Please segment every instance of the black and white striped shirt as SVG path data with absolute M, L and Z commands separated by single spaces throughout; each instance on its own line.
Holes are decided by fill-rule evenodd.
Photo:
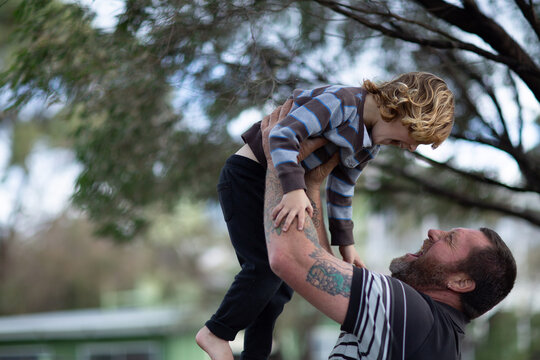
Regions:
M 342 331 L 330 356 L 329 360 L 358 359 L 378 359 L 453 360 L 461 358 L 461 343 L 468 320 L 461 312 L 445 304 L 435 301 L 428 296 L 417 291 L 408 285 L 396 279 L 359 268 L 354 268 L 349 307 Z

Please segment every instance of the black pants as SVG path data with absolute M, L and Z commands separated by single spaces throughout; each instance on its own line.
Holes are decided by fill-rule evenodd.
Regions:
M 243 156 L 233 155 L 227 161 L 221 172 L 218 187 L 219 199 L 232 243 L 241 267 L 217 311 L 206 324 L 212 333 L 221 338 L 230 341 L 234 339 L 238 331 L 245 329 L 244 351 L 241 356 L 242 360 L 267 359 L 271 350 L 274 325 L 285 304 L 292 298 L 293 290 L 273 273 L 269 265 L 263 222 L 264 197 L 266 168 Z

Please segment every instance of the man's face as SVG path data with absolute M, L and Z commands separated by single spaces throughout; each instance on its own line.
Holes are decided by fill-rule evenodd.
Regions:
M 480 230 L 459 228 L 448 231 L 436 230 L 432 229 L 428 231 L 428 237 L 424 241 L 420 250 L 415 253 L 410 253 L 392 260 L 390 265 L 390 269 L 392 276 L 407 283 L 418 290 L 441 289 L 445 289 L 448 276 L 457 271 L 461 261 L 465 260 L 472 249 L 476 247 L 482 248 L 490 245 L 489 241 Z

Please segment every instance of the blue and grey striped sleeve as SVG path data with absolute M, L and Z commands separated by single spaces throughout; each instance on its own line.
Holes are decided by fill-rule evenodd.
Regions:
M 341 246 L 354 244 L 353 229 L 354 225 L 352 219 L 353 210 L 352 207 L 352 201 L 354 194 L 354 190 L 356 182 L 361 173 L 361 169 L 353 168 L 348 168 L 340 163 L 332 171 L 327 180 L 326 188 L 327 198 L 327 209 L 329 224 L 329 229 L 331 236 L 331 244 Z
M 378 152 L 378 146 L 371 148 L 364 148 L 362 152 L 356 157 L 359 163 L 356 167 L 352 168 L 345 166 L 340 162 L 328 177 L 326 188 L 327 198 L 327 210 L 329 222 L 329 229 L 331 236 L 331 244 L 341 246 L 350 245 L 354 244 L 353 229 L 354 225 L 352 219 L 353 212 L 352 207 L 352 201 L 357 180 L 368 163 Z
M 308 138 L 323 134 L 326 130 L 334 128 L 343 123 L 345 116 L 342 99 L 334 93 L 330 92 L 322 92 L 308 101 L 303 100 L 301 104 L 295 103 L 296 107 L 277 125 L 271 131 L 269 137 L 269 142 L 271 155 L 283 188 L 284 193 L 301 188 L 305 189 L 304 174 L 304 170 L 298 162 L 297 157 L 299 153 L 300 142 Z

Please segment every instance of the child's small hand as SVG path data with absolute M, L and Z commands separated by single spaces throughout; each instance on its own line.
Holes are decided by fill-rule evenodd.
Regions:
M 342 257 L 345 262 L 350 263 L 358 267 L 366 268 L 365 264 L 362 261 L 354 246 L 355 245 L 348 245 L 344 246 L 339 246 L 339 251 Z
M 298 216 L 298 230 L 303 230 L 305 219 L 305 211 L 307 211 L 309 216 L 313 216 L 313 208 L 309 199 L 303 189 L 297 189 L 285 194 L 284 195 L 281 201 L 274 209 L 272 213 L 272 217 L 274 220 L 274 226 L 279 226 L 283 220 L 285 220 L 281 230 L 287 231 L 296 216 Z

